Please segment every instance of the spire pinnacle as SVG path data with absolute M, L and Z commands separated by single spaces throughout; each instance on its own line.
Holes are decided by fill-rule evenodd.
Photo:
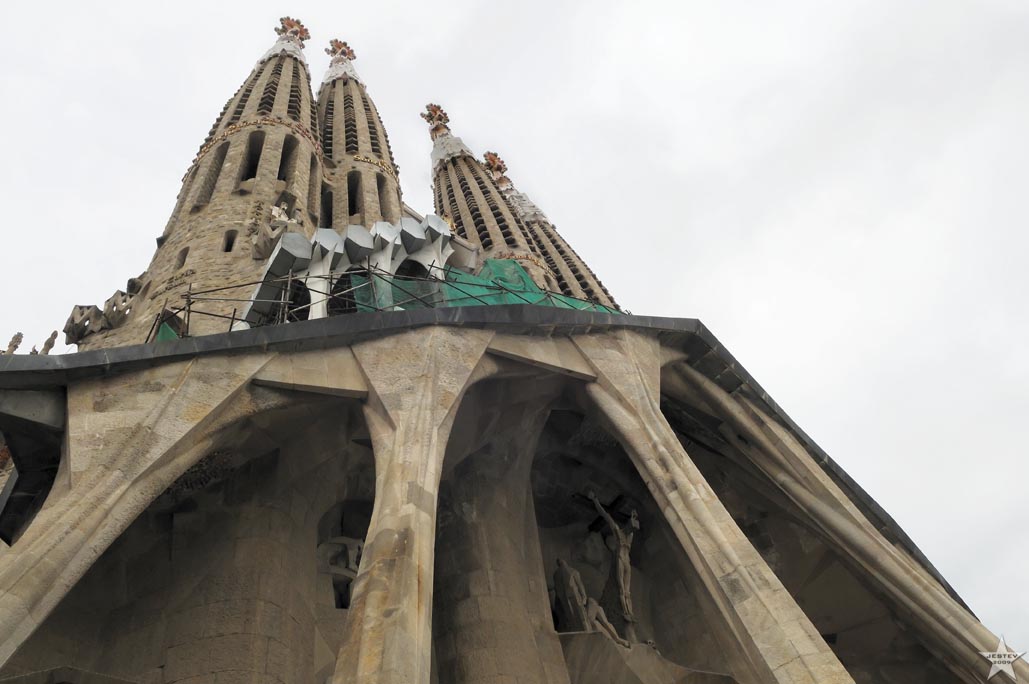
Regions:
M 288 40 L 297 44 L 300 48 L 304 48 L 304 42 L 310 38 L 310 33 L 300 20 L 288 16 L 280 18 L 280 26 L 274 29 L 276 33 L 280 36 L 279 41 Z
M 349 46 L 347 42 L 336 39 L 331 39 L 329 46 L 324 52 L 332 58 L 330 63 L 335 63 L 340 60 L 356 60 L 356 55 L 353 49 Z
M 506 164 L 498 154 L 488 150 L 484 155 L 484 167 L 492 179 L 500 190 L 506 190 L 513 187 L 512 183 L 506 175 L 508 168 Z
M 356 59 L 356 54 L 346 41 L 342 41 L 338 39 L 332 39 L 325 51 L 331 58 L 329 67 L 323 79 L 323 83 L 329 83 L 339 78 L 353 79 L 359 83 L 363 83 L 356 72 L 352 62 Z
M 453 136 L 448 125 L 449 117 L 442 107 L 434 103 L 430 103 L 420 115 L 430 126 L 430 135 L 433 142 L 433 150 L 431 156 L 434 174 L 438 169 L 441 163 L 448 159 L 460 156 L 466 156 L 474 159 L 474 156 L 460 138 Z
M 430 136 L 434 141 L 441 136 L 450 133 L 448 125 L 449 121 L 449 117 L 439 104 L 432 103 L 426 104 L 426 111 L 420 115 L 430 126 Z
M 290 54 L 300 60 L 306 65 L 306 61 L 303 54 L 304 42 L 310 38 L 310 33 L 300 20 L 288 16 L 280 18 L 280 26 L 275 28 L 275 32 L 279 37 L 275 43 L 258 62 L 258 65 L 282 53 Z

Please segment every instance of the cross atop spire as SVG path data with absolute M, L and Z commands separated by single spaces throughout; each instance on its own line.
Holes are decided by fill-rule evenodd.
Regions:
M 353 49 L 349 46 L 347 42 L 336 39 L 332 39 L 328 48 L 325 49 L 325 53 L 331 57 L 331 63 L 335 63 L 338 60 L 356 60 L 356 55 Z
M 426 105 L 426 111 L 420 115 L 426 122 L 430 124 L 430 136 L 434 140 L 441 136 L 450 132 L 448 125 L 449 121 L 449 117 L 442 107 L 434 103 L 430 103 Z
M 302 49 L 304 46 L 304 42 L 310 38 L 310 33 L 300 20 L 288 16 L 280 18 L 280 26 L 275 29 L 276 34 L 280 35 L 280 40 L 288 40 L 297 43 Z

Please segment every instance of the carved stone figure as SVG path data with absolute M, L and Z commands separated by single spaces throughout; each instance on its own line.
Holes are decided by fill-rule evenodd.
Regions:
M 44 343 L 43 347 L 40 353 L 43 355 L 48 355 L 53 348 L 55 344 L 58 333 L 58 331 L 54 330 Z
M 631 574 L 630 553 L 635 531 L 639 529 L 638 513 L 633 509 L 628 528 L 624 530 L 618 525 L 606 510 L 599 502 L 595 493 L 591 491 L 587 494 L 598 512 L 604 519 L 611 531 L 616 544 L 614 551 L 616 567 L 616 576 L 623 615 L 627 622 L 634 622 L 631 598 Z
M 592 598 L 587 598 L 585 609 L 591 629 L 588 631 L 596 631 L 601 633 L 625 648 L 631 648 L 630 642 L 622 638 L 608 619 L 602 607 Z
M 253 258 L 257 260 L 267 259 L 272 253 L 284 233 L 298 226 L 298 222 L 288 217 L 288 206 L 283 202 L 280 206 L 272 205 L 269 224 L 259 226 L 251 239 L 253 247 L 252 252 Z
M 555 597 L 559 616 L 564 631 L 591 631 L 590 623 L 586 610 L 587 594 L 579 572 L 562 559 L 557 559 L 557 569 L 554 574 Z
M 270 222 L 273 228 L 276 227 L 280 227 L 286 224 L 290 221 L 288 214 L 288 208 L 286 203 L 283 203 L 279 206 L 272 205 L 271 211 L 271 217 Z
M 12 338 L 5 353 L 8 354 L 13 354 L 17 349 L 20 345 L 23 339 L 23 335 L 21 332 L 17 332 Z
M 363 540 L 342 536 L 331 538 L 319 545 L 318 551 L 323 560 L 322 571 L 333 575 L 347 577 L 351 579 L 356 578 L 363 552 Z

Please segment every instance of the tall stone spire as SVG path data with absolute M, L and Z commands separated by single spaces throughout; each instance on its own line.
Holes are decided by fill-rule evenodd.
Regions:
M 421 116 L 429 124 L 433 147 L 432 155 L 434 194 L 436 213 L 451 221 L 457 235 L 480 247 L 483 259 L 517 259 L 536 284 L 548 290 L 557 290 L 558 280 L 527 236 L 527 231 L 513 211 L 493 179 L 460 138 L 453 136 L 449 126 L 449 116 L 438 104 L 429 104 Z
M 484 156 L 484 167 L 504 197 L 512 211 L 524 227 L 527 238 L 555 276 L 559 290 L 566 295 L 590 300 L 611 308 L 619 308 L 613 298 L 594 273 L 563 238 L 543 211 L 524 193 L 518 191 L 506 174 L 507 165 L 496 152 L 487 151 Z
M 374 104 L 354 67 L 355 51 L 344 41 L 333 39 L 326 50 L 332 59 L 319 90 L 318 101 L 318 114 L 322 137 L 321 143 L 325 163 L 319 191 L 319 226 L 341 230 L 348 225 L 362 224 L 370 228 L 377 221 L 397 222 L 401 218 L 402 206 L 397 167 L 394 161 L 387 133 Z
M 80 349 L 143 343 L 161 309 L 181 307 L 186 289 L 197 291 L 260 279 L 269 250 L 257 249 L 256 243 L 268 232 L 273 210 L 292 219 L 295 229 L 313 232 L 318 214 L 318 184 L 321 164 L 316 112 L 313 103 L 309 70 L 302 51 L 310 33 L 298 19 L 283 17 L 275 31 L 278 39 L 260 59 L 236 93 L 227 102 L 184 177 L 177 201 L 149 268 L 138 278 L 131 279 L 124 292 L 119 290 L 103 307 L 78 307 L 66 330 L 68 343 L 78 343 Z M 229 321 L 212 316 L 193 316 L 189 330 L 192 335 L 227 331 Z M 205 311 L 231 319 L 236 302 L 205 302 Z

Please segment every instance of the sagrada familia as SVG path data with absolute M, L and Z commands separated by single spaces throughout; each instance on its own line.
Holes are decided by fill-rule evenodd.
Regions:
M 224 107 L 188 170 L 149 267 L 101 305 L 76 305 L 63 331 L 78 354 L 0 354 L 0 658 L 0 681 L 11 684 L 851 684 L 944 684 L 985 682 L 998 642 L 887 513 L 800 429 L 700 322 L 625 313 L 538 206 L 515 188 L 499 155 L 476 156 L 452 131 L 443 108 L 427 105 L 436 211 L 423 216 L 404 203 L 387 132 L 346 42 L 330 41 L 330 65 L 314 98 L 302 23 L 286 17 L 273 44 Z M 1020 660 L 1008 669 L 1029 682 L 1029 668 Z

